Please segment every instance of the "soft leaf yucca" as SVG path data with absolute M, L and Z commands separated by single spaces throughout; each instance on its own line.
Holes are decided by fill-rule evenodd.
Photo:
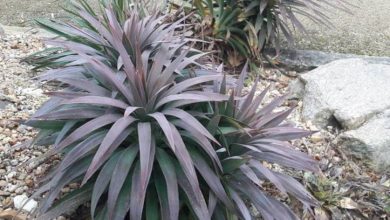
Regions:
M 316 201 L 297 180 L 287 175 L 270 170 L 263 162 L 274 163 L 299 170 L 318 171 L 317 165 L 309 156 L 294 149 L 287 141 L 310 135 L 311 132 L 292 127 L 284 121 L 291 111 L 274 112 L 275 108 L 283 103 L 285 97 L 280 97 L 259 109 L 267 91 L 255 96 L 257 82 L 245 96 L 243 90 L 247 72 L 245 68 L 237 81 L 218 72 L 200 69 L 195 60 L 204 54 L 192 50 L 186 46 L 187 41 L 175 35 L 175 30 L 180 29 L 182 23 L 160 24 L 162 18 L 156 15 L 142 17 L 135 11 L 130 11 L 128 19 L 121 23 L 109 5 L 101 19 L 80 7 L 77 12 L 91 29 L 81 28 L 77 25 L 59 24 L 55 29 L 66 29 L 70 36 L 66 39 L 61 38 L 48 42 L 72 54 L 54 58 L 49 62 L 66 62 L 57 68 L 50 70 L 38 78 L 45 81 L 57 81 L 63 83 L 62 90 L 49 92 L 51 98 L 25 123 L 40 130 L 34 144 L 52 146 L 46 157 L 59 153 L 64 158 L 45 178 L 33 197 L 45 194 L 36 213 L 39 219 L 50 219 L 89 201 L 91 219 L 130 219 L 134 220 L 175 219 L 253 219 L 248 205 L 253 204 L 265 219 L 297 219 L 296 215 L 284 204 L 265 192 L 262 185 L 265 180 L 271 182 L 282 192 L 298 199 L 308 208 L 317 205 Z M 61 196 L 61 189 L 73 182 L 81 183 L 81 188 Z M 84 39 L 79 42 L 72 39 Z

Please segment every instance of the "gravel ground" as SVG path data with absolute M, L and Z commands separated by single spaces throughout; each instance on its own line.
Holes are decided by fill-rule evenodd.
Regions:
M 37 35 L 32 32 L 24 32 L 24 34 L 17 34 L 0 36 L 0 212 L 0 216 L 6 215 L 2 211 L 14 206 L 13 197 L 24 194 L 31 195 L 39 180 L 51 166 L 59 161 L 59 156 L 51 158 L 50 163 L 42 163 L 36 160 L 31 163 L 25 163 L 44 154 L 49 149 L 39 146 L 35 146 L 31 148 L 27 148 L 25 143 L 29 141 L 37 133 L 28 127 L 19 124 L 17 121 L 26 119 L 39 108 L 39 106 L 48 98 L 42 93 L 48 89 L 39 85 L 31 79 L 37 74 L 31 71 L 31 66 L 20 63 L 20 59 L 31 53 L 43 49 L 44 45 Z M 20 219 L 24 219 L 24 215 L 20 215 Z
M 347 2 L 354 5 L 349 7 L 352 15 L 339 10 L 331 9 L 327 12 L 334 27 L 330 29 L 313 23 L 307 20 L 303 22 L 308 31 L 309 36 L 304 36 L 296 33 L 297 42 L 295 46 L 299 49 L 305 49 L 318 50 L 330 52 L 349 53 L 362 55 L 385 56 L 390 56 L 390 0 L 344 0 Z

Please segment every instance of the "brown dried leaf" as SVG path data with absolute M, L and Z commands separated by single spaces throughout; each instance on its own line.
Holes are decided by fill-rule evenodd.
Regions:
M 19 212 L 14 210 L 8 209 L 9 210 L 5 210 L 1 212 L 0 213 L 0 219 L 11 220 L 27 220 L 27 216 L 23 214 L 19 213 Z

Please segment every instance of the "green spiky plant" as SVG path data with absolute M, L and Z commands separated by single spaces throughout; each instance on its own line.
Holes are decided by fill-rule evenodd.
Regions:
M 217 50 L 221 52 L 226 59 L 234 52 L 244 58 L 251 57 L 255 59 L 259 58 L 262 50 L 268 46 L 272 46 L 279 50 L 280 46 L 281 34 L 291 45 L 293 42 L 293 30 L 306 33 L 304 26 L 299 20 L 298 15 L 305 17 L 319 24 L 330 26 L 329 20 L 326 14 L 327 9 L 325 6 L 335 9 L 335 8 L 348 11 L 344 0 L 337 0 L 333 1 L 327 0 L 322 1 L 312 0 L 186 0 L 186 2 L 191 4 L 202 26 L 202 27 L 196 34 L 201 37 L 212 41 L 217 46 Z
M 311 132 L 295 128 L 284 122 L 292 109 L 275 113 L 275 108 L 282 104 L 285 97 L 280 97 L 259 109 L 266 92 L 256 95 L 257 82 L 247 94 L 243 91 L 246 68 L 238 80 L 226 77 L 218 71 L 211 71 L 197 68 L 196 59 L 204 54 L 195 52 L 186 46 L 187 40 L 175 35 L 175 30 L 181 27 L 180 23 L 153 26 L 162 19 L 155 15 L 142 17 L 135 11 L 130 11 L 128 20 L 121 25 L 112 7 L 108 7 L 103 16 L 108 20 L 101 20 L 79 7 L 79 13 L 97 34 L 85 35 L 88 30 L 80 31 L 80 27 L 61 24 L 57 28 L 66 28 L 73 38 L 52 40 L 48 42 L 71 53 L 64 64 L 38 77 L 44 81 L 57 81 L 63 83 L 62 90 L 49 92 L 50 98 L 25 124 L 40 130 L 33 144 L 51 146 L 51 150 L 44 157 L 59 153 L 64 158 L 44 179 L 32 198 L 44 195 L 36 212 L 39 219 L 50 219 L 89 201 L 92 219 L 173 219 L 253 219 L 248 207 L 252 203 L 265 219 L 297 219 L 296 215 L 283 203 L 265 192 L 262 182 L 267 181 L 272 183 L 282 192 L 298 199 L 308 208 L 317 205 L 316 201 L 297 180 L 284 174 L 272 171 L 263 162 L 274 163 L 300 170 L 318 171 L 317 163 L 304 153 L 295 150 L 287 141 L 310 135 Z M 61 189 L 73 182 L 81 183 L 80 188 L 61 196 Z M 93 41 L 93 45 L 72 41 L 78 37 Z

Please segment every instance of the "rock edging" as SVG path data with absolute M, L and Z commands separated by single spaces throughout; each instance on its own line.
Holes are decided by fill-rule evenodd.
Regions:
M 353 58 L 362 59 L 369 63 L 376 64 L 381 64 L 390 65 L 390 57 L 386 57 L 368 56 L 352 54 L 332 53 L 325 52 L 313 50 L 302 50 L 286 49 L 282 49 L 278 57 L 278 60 L 281 64 L 297 70 L 310 70 L 337 60 L 344 59 L 349 59 Z M 276 56 L 276 53 L 275 49 L 268 49 L 264 52 L 268 55 L 272 56 Z

